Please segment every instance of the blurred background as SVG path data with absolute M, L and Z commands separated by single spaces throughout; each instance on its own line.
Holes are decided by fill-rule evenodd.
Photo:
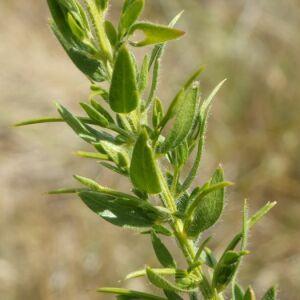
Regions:
M 252 231 L 250 247 L 251 253 L 244 262 L 240 276 L 241 283 L 253 285 L 259 294 L 275 283 L 279 285 L 280 299 L 300 300 L 300 183 L 299 137 L 300 125 L 300 57 L 300 2 L 296 0 L 150 0 L 147 5 L 143 18 L 166 23 L 183 8 L 185 12 L 178 26 L 188 33 L 181 42 L 171 42 L 164 60 L 160 88 L 161 98 L 166 102 L 170 100 L 187 76 L 200 64 L 206 64 L 206 72 L 202 79 L 203 94 L 207 95 L 216 84 L 224 78 L 229 78 L 216 100 L 210 121 L 206 152 L 199 184 L 208 178 L 220 161 L 224 166 L 228 179 L 237 183 L 227 194 L 227 209 L 222 221 L 217 225 L 213 247 L 218 254 L 241 225 L 241 213 L 244 198 L 248 198 L 252 212 L 268 201 L 278 201 L 278 206 Z M 47 24 L 48 13 L 46 1 L 0 0 L 0 251 L 0 299 L 9 300 L 112 299 L 95 293 L 98 286 L 121 286 L 150 289 L 145 281 L 124 282 L 123 278 L 129 272 L 142 267 L 145 262 L 153 267 L 157 264 L 147 237 L 111 226 L 92 213 L 75 197 L 51 197 L 46 194 L 47 190 L 74 185 L 72 174 L 78 174 L 94 178 L 112 187 L 127 187 L 126 183 L 91 161 L 74 157 L 73 151 L 88 149 L 84 143 L 76 138 L 67 127 L 59 124 L 45 125 L 14 129 L 10 125 L 23 119 L 56 114 L 52 101 L 59 101 L 74 111 L 79 111 L 78 102 L 87 98 L 89 90 L 89 82 L 72 64 L 50 31 Z M 112 0 L 111 18 L 116 21 L 123 1 Z

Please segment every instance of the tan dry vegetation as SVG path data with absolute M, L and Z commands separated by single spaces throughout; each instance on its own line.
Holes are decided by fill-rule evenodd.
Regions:
M 169 48 L 164 64 L 160 90 L 163 100 L 168 102 L 188 72 L 195 70 L 195 65 L 205 64 L 208 70 L 203 78 L 203 93 L 207 94 L 216 83 L 227 76 L 229 80 L 217 100 L 210 122 L 210 131 L 202 176 L 199 183 L 209 176 L 216 165 L 222 162 L 230 180 L 237 183 L 228 193 L 227 211 L 222 221 L 216 228 L 214 247 L 218 252 L 240 225 L 242 201 L 247 197 L 253 210 L 269 200 L 278 201 L 278 206 L 253 232 L 250 247 L 253 252 L 243 265 L 242 282 L 253 284 L 260 292 L 274 282 L 280 284 L 281 299 L 299 300 L 300 244 L 299 240 L 300 218 L 299 186 L 300 172 L 299 155 L 300 103 L 299 99 L 300 61 L 298 53 L 300 45 L 300 6 L 298 0 L 230 1 L 221 0 L 207 1 L 149 0 L 147 14 L 149 18 L 164 22 L 181 9 L 186 11 L 180 24 L 188 33 L 183 43 L 175 42 Z M 109 225 L 90 212 L 77 200 L 70 197 L 50 197 L 44 193 L 53 188 L 73 185 L 72 173 L 93 177 L 110 186 L 127 188 L 127 184 L 91 162 L 73 157 L 72 152 L 87 147 L 66 128 L 58 124 L 15 129 L 8 126 L 23 119 L 55 113 L 53 101 L 58 100 L 75 111 L 79 110 L 78 102 L 86 98 L 88 93 L 88 81 L 75 69 L 51 34 L 47 26 L 48 13 L 45 1 L 1 0 L 0 5 L 0 165 L 0 299 L 9 300 L 109 299 L 93 292 L 99 285 L 132 285 L 121 281 L 126 273 L 142 266 L 144 262 L 155 265 L 155 260 L 147 238 Z M 112 17 L 116 18 L 121 1 L 113 1 Z M 133 282 L 136 287 L 149 288 L 142 280 Z

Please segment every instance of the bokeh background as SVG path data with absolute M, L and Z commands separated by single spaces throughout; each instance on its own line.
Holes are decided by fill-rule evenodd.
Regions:
M 275 282 L 280 286 L 280 299 L 300 300 L 300 159 L 299 131 L 300 127 L 300 57 L 300 4 L 298 0 L 149 0 L 143 18 L 166 23 L 183 8 L 185 13 L 178 26 L 188 32 L 181 42 L 174 42 L 169 46 L 164 60 L 159 95 L 168 102 L 186 78 L 200 63 L 208 67 L 202 81 L 203 93 L 207 94 L 221 80 L 226 77 L 228 81 L 217 98 L 210 121 L 206 152 L 199 184 L 209 177 L 215 167 L 222 161 L 228 178 L 237 183 L 227 194 L 227 209 L 221 223 L 216 227 L 215 240 L 212 245 L 217 254 L 241 226 L 241 211 L 244 198 L 248 198 L 253 212 L 267 201 L 278 201 L 278 206 L 252 231 L 250 247 L 251 253 L 244 262 L 240 278 L 244 285 L 252 284 L 259 294 Z M 87 99 L 89 84 L 83 75 L 76 70 L 52 35 L 47 24 L 48 13 L 45 1 L 0 0 L 0 280 L 0 299 L 11 300 L 110 299 L 110 297 L 96 294 L 94 289 L 100 286 L 123 286 L 150 289 L 144 281 L 124 282 L 123 278 L 128 272 L 142 267 L 145 262 L 156 265 L 148 238 L 111 226 L 92 213 L 78 200 L 72 197 L 50 197 L 45 192 L 55 188 L 73 185 L 72 174 L 78 174 L 91 177 L 113 187 L 127 187 L 126 183 L 93 162 L 74 157 L 73 150 L 89 149 L 64 126 L 57 124 L 16 129 L 9 126 L 15 122 L 28 118 L 54 114 L 53 100 L 58 100 L 75 111 L 79 111 L 78 101 Z M 122 0 L 112 0 L 111 18 L 117 20 Z

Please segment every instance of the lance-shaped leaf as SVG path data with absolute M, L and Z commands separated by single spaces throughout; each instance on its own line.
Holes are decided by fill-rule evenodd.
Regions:
M 110 122 L 108 123 L 115 123 L 114 120 L 108 111 L 102 107 L 103 106 L 96 101 L 97 100 L 92 99 L 91 102 L 92 107 L 94 108 Z
M 164 115 L 163 105 L 160 99 L 159 98 L 155 98 L 153 106 L 152 119 L 152 124 L 155 129 L 156 129 L 162 120 Z
M 102 160 L 106 161 L 110 159 L 109 158 L 108 155 L 102 154 L 103 153 L 91 152 L 82 151 L 78 151 L 74 153 L 76 155 L 83 158 L 87 158 L 91 159 Z
M 110 21 L 106 20 L 104 26 L 105 24 L 105 31 L 111 45 L 114 46 L 116 45 L 118 37 L 117 34 L 117 32 L 114 26 Z
M 59 113 L 65 122 L 72 128 L 75 133 L 79 135 L 79 134 L 90 135 L 90 132 L 84 124 L 76 117 L 71 114 L 66 108 L 61 105 L 57 103 L 56 106 Z
M 174 292 L 189 292 L 195 290 L 194 288 L 192 289 L 187 289 L 183 288 L 168 280 L 156 272 L 152 269 L 148 267 L 146 270 L 147 276 L 150 282 L 157 287 L 162 289 Z
M 96 122 L 96 123 L 105 128 L 109 126 L 109 122 L 105 116 L 100 113 L 102 112 L 97 111 L 93 106 L 83 102 L 80 104 L 90 118 Z
M 201 106 L 200 113 L 197 120 L 196 116 L 196 120 L 199 126 L 196 126 L 196 132 L 191 131 L 191 135 L 189 139 L 189 143 L 190 143 L 192 147 L 198 145 L 197 153 L 191 169 L 185 181 L 183 182 L 181 191 L 188 189 L 196 177 L 198 173 L 201 161 L 204 148 L 205 136 L 205 132 L 207 124 L 208 118 L 209 113 L 213 98 L 217 93 L 225 81 L 224 79 L 212 92 L 207 99 L 203 102 Z M 198 142 L 196 142 L 197 140 L 198 138 Z
M 155 194 L 160 193 L 162 189 L 161 184 L 159 173 L 156 161 L 151 147 L 149 144 L 148 136 L 146 130 L 143 130 L 138 138 L 133 151 L 131 164 L 130 169 L 130 176 L 133 183 L 135 187 L 150 194 Z
M 203 66 L 196 71 L 196 72 L 192 74 L 192 76 L 188 78 L 184 85 L 174 98 L 165 115 L 160 124 L 160 127 L 163 128 L 167 123 L 167 122 L 175 116 L 177 112 L 180 108 L 180 104 L 182 104 L 183 100 L 182 100 L 185 96 L 187 92 L 191 87 L 194 81 L 201 75 L 204 70 Z
M 174 259 L 169 251 L 158 236 L 155 232 L 152 232 L 151 237 L 153 247 L 156 255 L 160 263 L 165 267 L 171 267 L 176 268 L 176 263 Z
M 207 266 L 208 266 L 213 269 L 215 268 L 217 264 L 217 260 L 212 252 L 212 250 L 207 247 L 205 247 L 203 252 L 202 253 L 201 258 Z
M 243 300 L 256 300 L 256 297 L 254 292 L 252 288 L 250 287 L 249 287 L 246 292 L 244 296 Z
M 99 288 L 101 289 L 97 289 L 97 292 L 109 294 L 121 295 L 128 298 L 122 298 L 125 299 L 146 300 L 167 300 L 167 299 L 157 296 L 146 293 L 141 292 L 137 291 L 130 290 L 117 288 Z
M 159 152 L 165 153 L 179 145 L 187 136 L 193 125 L 194 119 L 196 112 L 197 103 L 199 100 L 199 89 L 198 85 L 188 89 L 186 92 L 182 93 L 179 99 L 176 112 L 175 117 L 174 123 L 171 130 L 163 143 L 160 147 Z
M 270 288 L 262 298 L 261 300 L 276 300 L 277 298 L 277 292 L 275 287 L 271 287 L 273 288 Z
M 122 46 L 117 56 L 116 61 L 114 68 L 110 90 L 109 95 L 109 103 L 112 110 L 119 113 L 128 113 L 136 109 L 139 103 L 139 96 L 136 79 L 136 71 L 130 54 L 126 46 Z
M 134 227 L 141 228 L 150 227 L 166 218 L 166 214 L 156 208 L 149 203 L 145 201 L 141 201 L 140 199 L 136 199 L 124 197 L 118 197 L 102 193 L 91 191 L 78 193 L 80 197 L 87 206 L 94 212 L 100 216 L 107 221 L 115 225 L 123 227 Z
M 172 268 L 156 268 L 151 270 L 157 273 L 157 274 L 164 275 L 176 275 L 177 271 L 178 272 L 176 269 Z M 142 269 L 144 270 L 140 270 L 132 272 L 127 275 L 125 279 L 127 279 L 126 280 L 140 277 L 148 275 L 147 274 L 146 269 Z
M 142 12 L 144 7 L 144 0 L 125 0 L 119 26 L 119 30 L 120 36 L 123 36 L 136 21 Z
M 173 236 L 173 232 L 164 226 L 160 225 L 157 225 L 153 226 L 151 231 L 147 233 L 151 233 L 153 231 L 157 234 L 158 234 L 170 237 L 171 236 Z
M 220 166 L 214 173 L 210 182 L 210 186 L 221 184 L 220 188 L 216 189 L 205 196 L 197 203 L 197 206 L 192 216 L 193 219 L 188 223 L 187 233 L 191 237 L 196 237 L 200 233 L 212 226 L 217 222 L 221 215 L 223 211 L 224 207 L 224 186 L 229 185 L 229 183 L 224 182 L 224 176 L 223 171 Z M 187 210 L 189 211 L 189 207 Z
M 141 22 L 134 24 L 130 29 L 129 34 L 133 34 L 137 31 L 142 31 L 145 36 L 145 38 L 141 41 L 135 42 L 131 41 L 131 44 L 136 47 L 141 47 L 149 45 L 158 44 L 159 44 L 172 40 L 176 39 L 184 35 L 183 31 L 166 26 L 145 22 Z
M 138 80 L 138 84 L 139 92 L 142 93 L 146 88 L 148 83 L 149 75 L 149 70 L 148 72 L 149 66 L 149 57 L 147 54 L 144 58 L 143 63 L 141 69 L 139 73 Z
M 266 215 L 277 203 L 278 202 L 268 202 L 267 204 L 260 209 L 252 216 L 251 217 L 248 221 L 248 225 L 249 229 L 250 229 Z
M 67 22 L 70 28 L 70 29 L 75 36 L 80 40 L 84 40 L 85 36 L 85 32 L 83 28 L 80 27 L 80 26 L 71 13 L 68 13 L 67 16 Z
M 215 268 L 213 276 L 213 287 L 219 292 L 223 291 L 230 283 L 236 271 L 240 259 L 239 258 L 249 253 L 246 251 L 242 251 L 238 252 L 232 251 L 227 251 L 220 259 L 218 263 Z
M 233 300 L 243 300 L 244 294 L 244 292 L 241 286 L 236 283 L 235 285 L 234 283 L 234 287 L 233 291 L 234 295 L 233 296 Z

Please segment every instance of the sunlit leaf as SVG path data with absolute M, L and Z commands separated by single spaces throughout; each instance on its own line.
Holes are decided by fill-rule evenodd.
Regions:
M 152 194 L 156 194 L 161 192 L 161 181 L 158 173 L 158 169 L 157 165 L 151 146 L 149 145 L 149 141 L 148 136 L 146 130 L 143 130 L 138 139 L 136 143 L 133 151 L 131 164 L 130 169 L 130 176 L 133 183 L 135 187 L 148 193 Z
M 160 263 L 165 267 L 171 267 L 176 268 L 176 263 L 174 259 L 169 251 L 158 236 L 155 232 L 152 232 L 151 237 L 153 247 L 156 255 Z
M 124 35 L 136 21 L 142 12 L 144 7 L 144 0 L 125 0 L 119 26 L 120 36 Z
M 133 34 L 137 31 L 142 31 L 145 36 L 145 38 L 141 41 L 135 42 L 131 41 L 131 44 L 136 47 L 140 47 L 150 45 L 156 44 L 160 44 L 168 41 L 176 39 L 184 35 L 183 31 L 166 26 L 145 22 L 141 22 L 134 24 L 131 28 L 129 34 Z
M 83 192 L 79 193 L 80 197 L 87 206 L 94 212 L 100 216 L 107 221 L 115 225 L 123 227 L 138 227 L 142 228 L 149 227 L 160 221 L 165 217 L 162 212 L 158 210 L 153 206 L 147 202 L 137 199 L 119 198 L 106 194 L 95 192 Z
M 116 112 L 121 113 L 128 113 L 136 109 L 139 103 L 139 96 L 136 79 L 136 73 L 134 65 L 130 54 L 128 50 L 125 46 L 122 46 L 118 54 L 114 68 L 112 80 L 109 95 L 109 101 L 111 109 Z
M 181 94 L 181 96 L 178 101 L 175 115 L 175 119 L 171 129 L 162 145 L 160 147 L 159 152 L 165 153 L 179 145 L 187 136 L 192 127 L 196 111 L 197 102 L 199 99 L 199 90 L 198 85 L 189 89 L 185 92 Z

